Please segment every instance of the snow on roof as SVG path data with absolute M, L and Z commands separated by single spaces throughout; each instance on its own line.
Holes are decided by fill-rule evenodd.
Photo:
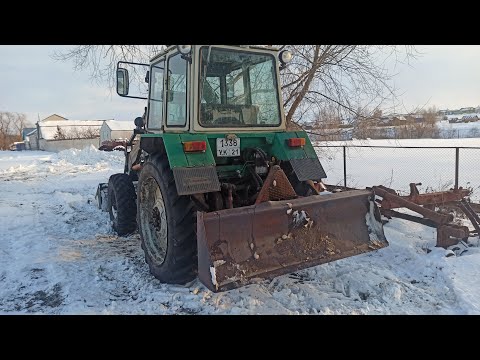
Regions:
M 39 122 L 40 133 L 42 138 L 46 140 L 54 140 L 58 130 L 59 126 L 65 134 L 77 131 L 78 132 L 82 132 L 89 129 L 100 129 L 102 125 L 105 120 L 58 120 L 56 121 L 50 121 L 43 123 Z
M 32 131 L 27 133 L 25 136 L 30 136 L 34 134 L 35 132 L 36 134 L 37 129 L 35 129 Z
M 128 121 L 127 121 L 105 120 L 105 124 L 113 131 L 133 131 L 135 127 L 135 126 L 132 122 Z
M 469 113 L 467 114 L 463 114 L 447 115 L 448 120 L 449 119 L 452 119 L 457 118 L 457 119 L 461 118 L 465 116 L 475 116 L 480 117 L 480 113 Z

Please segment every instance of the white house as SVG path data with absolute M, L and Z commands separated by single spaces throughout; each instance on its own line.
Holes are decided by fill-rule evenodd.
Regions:
M 48 151 L 53 152 L 58 152 L 67 149 L 73 148 L 82 149 L 89 145 L 93 145 L 98 149 L 100 136 L 100 129 L 105 120 L 69 120 L 56 114 L 54 114 L 46 118 L 37 122 L 36 126 L 36 130 L 28 134 L 28 140 L 27 149 Z
M 128 139 L 132 136 L 135 125 L 132 123 L 134 122 L 126 121 L 105 120 L 102 125 L 100 131 L 100 144 L 105 140 Z

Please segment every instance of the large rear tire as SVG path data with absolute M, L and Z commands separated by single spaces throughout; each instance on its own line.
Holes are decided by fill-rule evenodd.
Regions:
M 156 278 L 165 283 L 184 284 L 194 279 L 197 273 L 197 247 L 195 231 L 196 221 L 196 215 L 194 205 L 189 196 L 178 196 L 172 171 L 165 153 L 154 156 L 144 164 L 139 176 L 137 204 L 139 231 L 146 261 L 149 266 L 151 272 Z
M 136 207 L 136 195 L 133 183 L 128 175 L 124 174 L 114 174 L 109 178 L 108 189 L 108 209 L 113 228 L 119 236 L 127 235 L 134 232 L 137 228 L 136 217 L 137 208 Z

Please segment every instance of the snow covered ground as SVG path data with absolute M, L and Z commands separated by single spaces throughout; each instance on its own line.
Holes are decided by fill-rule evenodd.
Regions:
M 450 139 L 453 138 L 478 138 L 480 135 L 480 121 L 465 123 L 455 123 L 451 124 L 448 120 L 443 120 L 438 122 L 437 123 L 437 127 L 440 131 L 440 138 Z M 463 116 L 454 116 L 450 115 L 447 117 L 452 118 L 456 117 L 460 118 Z M 473 115 L 480 116 L 480 114 L 468 114 Z
M 81 314 L 480 314 L 480 247 L 474 247 L 460 257 L 446 257 L 443 249 L 434 248 L 436 231 L 427 227 L 397 219 L 387 224 L 384 229 L 391 246 L 379 251 L 341 260 L 227 292 L 215 294 L 208 290 L 196 280 L 188 286 L 163 285 L 149 274 L 137 235 L 125 238 L 114 235 L 110 230 L 108 214 L 96 209 L 94 198 L 97 183 L 106 181 L 111 174 L 123 171 L 123 154 L 100 152 L 92 148 L 83 150 L 67 150 L 57 154 L 41 152 L 0 152 L 0 313 Z

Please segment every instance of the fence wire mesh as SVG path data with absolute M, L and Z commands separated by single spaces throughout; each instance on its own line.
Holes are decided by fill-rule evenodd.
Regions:
M 414 182 L 423 184 L 418 188 L 422 192 L 441 191 L 454 188 L 457 178 L 459 187 L 473 189 L 472 200 L 480 203 L 480 172 L 476 170 L 476 165 L 480 163 L 480 148 L 442 147 L 404 147 L 384 146 L 380 147 L 358 146 L 326 146 L 318 145 L 316 150 L 320 160 L 327 174 L 326 184 L 359 188 L 363 188 L 378 185 L 383 185 L 395 189 L 402 195 L 407 195 L 409 191 L 409 184 Z

